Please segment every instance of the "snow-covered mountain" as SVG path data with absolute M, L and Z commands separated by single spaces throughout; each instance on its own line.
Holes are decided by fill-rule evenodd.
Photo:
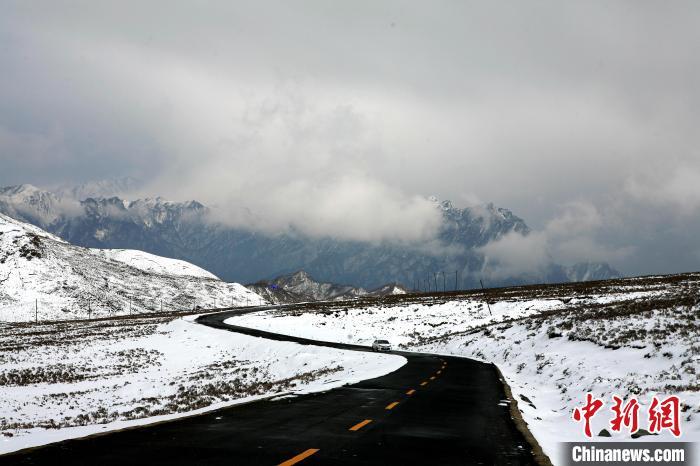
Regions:
M 23 185 L 4 187 L 0 188 L 0 212 L 17 219 L 26 221 L 38 226 L 44 226 L 58 223 L 62 217 L 80 213 L 81 207 L 79 202 L 73 200 L 65 201 L 53 192 L 48 192 L 28 184 Z
M 253 291 L 262 296 L 269 302 L 280 303 L 292 303 L 316 301 L 336 301 L 352 299 L 360 297 L 374 297 L 399 294 L 404 294 L 408 291 L 398 283 L 387 284 L 373 290 L 367 290 L 363 288 L 317 281 L 303 270 L 290 274 L 284 275 L 268 281 L 260 281 L 246 286 Z
M 109 316 L 132 313 L 191 310 L 196 307 L 209 308 L 263 302 L 262 298 L 239 284 L 223 282 L 205 270 L 182 261 L 164 258 L 140 251 L 124 250 L 97 250 L 74 246 L 59 238 L 36 227 L 0 214 L 0 321 L 33 321 L 38 307 L 38 320 L 53 320 Z
M 205 268 L 225 280 L 250 283 L 303 270 L 326 282 L 351 284 L 369 290 L 391 281 L 418 287 L 437 272 L 443 271 L 451 277 L 458 276 L 457 288 L 475 288 L 484 275 L 485 259 L 478 249 L 510 233 L 527 235 L 530 231 L 526 223 L 510 211 L 490 204 L 460 208 L 447 201 L 432 200 L 443 218 L 437 237 L 429 244 L 411 244 L 392 242 L 365 242 L 341 240 L 328 237 L 312 238 L 293 230 L 274 235 L 269 235 L 217 223 L 211 209 L 196 201 L 172 202 L 162 198 L 141 199 L 130 201 L 117 197 L 88 198 L 78 201 L 27 185 L 0 189 L 0 212 L 38 226 L 74 244 L 95 248 L 138 249 L 162 256 L 184 260 Z M 488 283 L 489 286 L 535 283 L 567 282 L 573 279 L 612 278 L 620 275 L 606 264 L 578 264 L 573 269 L 552 263 L 525 276 L 501 277 Z M 450 279 L 447 289 L 455 289 L 455 280 Z

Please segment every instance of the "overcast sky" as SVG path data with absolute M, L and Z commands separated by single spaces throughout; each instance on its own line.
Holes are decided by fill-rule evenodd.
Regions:
M 562 262 L 603 258 L 627 274 L 699 270 L 700 258 L 700 2 L 571 2 L 559 1 L 409 2 L 228 2 L 4 2 L 0 19 L 0 185 L 30 183 L 44 186 L 126 175 L 148 181 L 144 194 L 160 194 L 175 200 L 195 199 L 222 207 L 231 222 L 250 222 L 242 208 L 255 212 L 255 227 L 275 230 L 294 223 L 311 232 L 359 239 L 422 238 L 435 226 L 434 210 L 423 199 L 432 193 L 462 206 L 489 201 L 512 210 L 537 231 L 530 239 L 495 245 L 494 254 L 552 255 Z

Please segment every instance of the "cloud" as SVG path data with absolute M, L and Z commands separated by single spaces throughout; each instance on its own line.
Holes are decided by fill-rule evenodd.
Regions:
M 377 181 L 359 174 L 349 174 L 313 183 L 303 180 L 297 180 L 271 187 L 266 197 L 253 206 L 254 217 L 249 211 L 216 209 L 216 219 L 233 226 L 253 228 L 272 233 L 289 229 L 313 236 L 329 236 L 346 240 L 371 241 L 393 240 L 412 242 L 429 240 L 434 237 L 440 222 L 440 213 L 430 201 L 418 196 L 408 198 L 402 193 L 391 190 Z
M 672 168 L 669 173 L 665 173 L 660 176 L 632 177 L 625 182 L 625 191 L 636 200 L 649 203 L 656 206 L 676 208 L 682 215 L 694 215 L 700 207 L 700 167 L 681 166 Z
M 175 200 L 196 199 L 218 208 L 222 221 L 265 231 L 295 230 L 350 239 L 418 241 L 434 232 L 435 215 L 421 199 L 431 193 L 463 205 L 485 200 L 507 207 L 523 217 L 536 232 L 517 248 L 518 237 L 504 239 L 499 247 L 511 252 L 516 270 L 560 256 L 564 260 L 605 257 L 628 273 L 698 268 L 700 263 L 682 250 L 697 250 L 700 159 L 697 153 L 700 116 L 700 58 L 689 45 L 700 41 L 698 2 L 675 2 L 673 9 L 652 4 L 545 2 L 534 4 L 455 3 L 355 2 L 352 7 L 313 1 L 292 5 L 282 2 L 184 4 L 127 2 L 116 4 L 50 2 L 38 8 L 23 2 L 8 2 L 0 19 L 0 83 L 0 184 L 54 184 L 128 175 L 148 182 L 142 195 L 162 195 Z
M 536 275 L 542 273 L 550 264 L 557 263 L 565 265 L 572 265 L 579 262 L 607 262 L 614 263 L 622 261 L 635 252 L 635 248 L 630 246 L 612 247 L 599 240 L 597 236 L 606 224 L 602 213 L 592 204 L 580 201 L 566 204 L 559 215 L 548 222 L 544 229 L 524 235 L 516 232 L 511 232 L 479 249 L 486 259 L 484 270 L 494 277 L 499 278 L 526 275 Z
M 490 276 L 494 278 L 502 278 L 526 275 L 535 275 L 545 267 L 552 262 L 546 235 L 537 232 L 524 235 L 512 231 L 497 240 L 490 242 L 476 251 L 484 255 L 485 261 L 483 269 Z

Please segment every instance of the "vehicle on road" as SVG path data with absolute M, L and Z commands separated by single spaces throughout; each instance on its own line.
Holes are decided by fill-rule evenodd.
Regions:
M 372 350 L 375 351 L 389 351 L 391 350 L 391 346 L 389 342 L 387 340 L 377 339 L 372 344 Z

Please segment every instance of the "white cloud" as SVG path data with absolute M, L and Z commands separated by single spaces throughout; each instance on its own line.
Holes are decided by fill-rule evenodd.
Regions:
M 175 200 L 194 199 L 219 207 L 226 222 L 272 231 L 292 227 L 314 234 L 364 240 L 425 238 L 434 228 L 435 218 L 420 197 L 433 193 L 462 205 L 486 200 L 511 209 L 542 233 L 528 237 L 518 258 L 517 237 L 502 240 L 501 249 L 512 252 L 516 270 L 560 256 L 569 261 L 609 256 L 628 262 L 632 246 L 644 257 L 629 263 L 630 273 L 672 268 L 693 244 L 699 230 L 693 216 L 700 205 L 700 160 L 697 156 L 700 60 L 690 45 L 699 41 L 698 2 L 686 2 L 674 8 L 643 5 L 549 2 L 542 6 L 457 3 L 448 8 L 390 2 L 353 4 L 352 9 L 314 1 L 292 6 L 284 2 L 210 3 L 206 6 L 127 2 L 114 5 L 85 2 L 77 9 L 55 2 L 38 9 L 21 2 L 7 4 L 0 19 L 0 36 L 13 46 L 0 49 L 0 183 L 53 184 L 127 174 L 150 182 L 144 194 L 165 196 Z M 652 254 L 674 243 L 678 254 Z M 682 268 L 698 267 L 687 258 Z
M 538 273 L 544 267 L 552 261 L 548 248 L 547 236 L 537 231 L 524 236 L 516 232 L 512 232 L 494 241 L 489 243 L 478 250 L 485 256 L 484 271 L 494 278 L 504 278 Z
M 629 178 L 625 184 L 625 191 L 636 200 L 646 202 L 656 206 L 666 206 L 677 209 L 681 215 L 693 215 L 700 207 L 700 167 L 684 165 L 665 170 L 652 176 L 648 175 L 644 177 L 639 176 Z
M 614 264 L 623 260 L 635 251 L 633 246 L 612 247 L 598 240 L 596 236 L 605 226 L 603 215 L 593 204 L 579 201 L 565 205 L 559 215 L 548 222 L 543 230 L 534 231 L 527 235 L 512 232 L 480 248 L 486 259 L 485 271 L 496 277 L 503 277 L 532 274 L 542 271 L 551 263 L 560 263 L 566 265 L 572 265 L 578 262 L 609 262 Z

